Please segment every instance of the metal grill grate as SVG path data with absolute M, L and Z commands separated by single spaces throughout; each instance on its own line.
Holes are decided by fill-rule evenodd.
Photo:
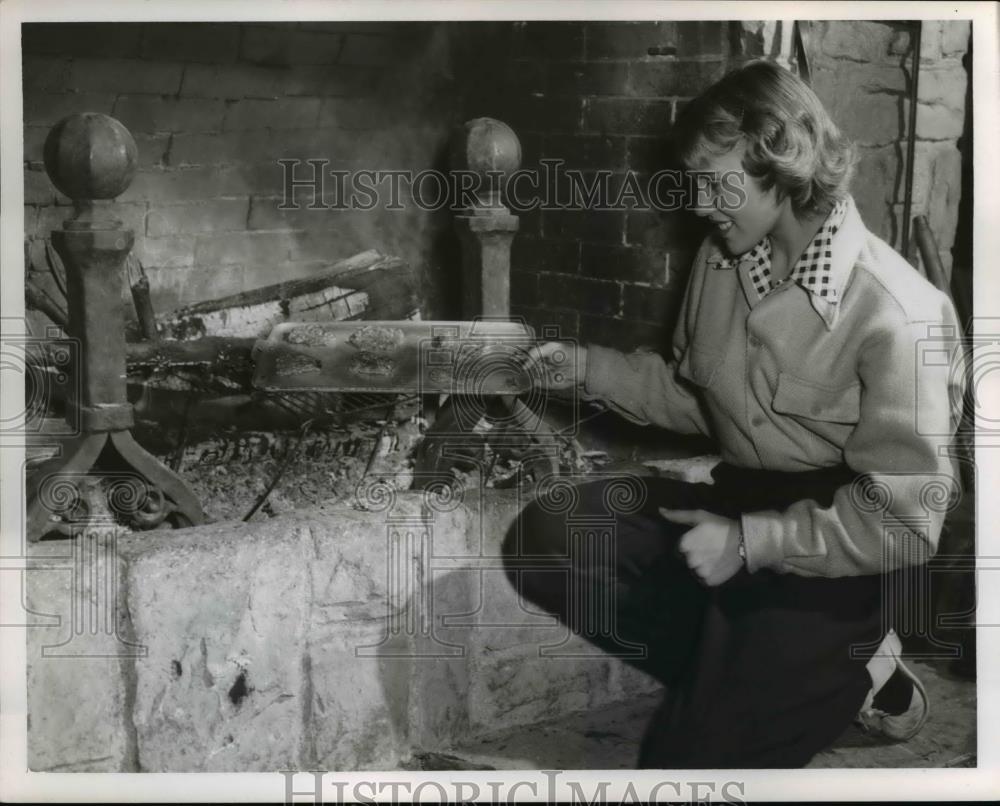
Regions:
M 312 420 L 318 422 L 337 422 L 370 412 L 374 415 L 382 415 L 391 406 L 396 405 L 401 406 L 415 399 L 418 395 L 404 395 L 393 393 L 332 393 L 310 392 L 290 393 L 260 392 L 261 399 L 271 402 L 301 421 Z

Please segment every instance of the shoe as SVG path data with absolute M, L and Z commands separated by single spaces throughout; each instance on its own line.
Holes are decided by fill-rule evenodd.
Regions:
M 901 640 L 891 628 L 866 667 L 874 683 L 854 721 L 867 733 L 882 735 L 898 741 L 905 741 L 916 735 L 926 722 L 929 715 L 929 701 L 926 690 L 922 683 L 901 659 L 902 649 Z M 891 714 L 873 706 L 874 698 L 896 672 L 903 674 L 913 685 L 910 705 L 903 713 Z

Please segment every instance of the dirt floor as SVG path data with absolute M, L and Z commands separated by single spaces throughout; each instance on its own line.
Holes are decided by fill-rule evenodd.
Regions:
M 458 748 L 447 754 L 431 754 L 415 757 L 406 768 L 415 769 L 634 769 L 639 743 L 647 721 L 657 704 L 657 696 L 645 696 L 632 702 L 598 711 L 574 714 L 559 720 L 499 734 L 483 741 Z M 808 768 L 911 768 L 976 767 L 976 687 L 974 682 L 956 677 L 944 661 L 907 661 L 909 665 L 925 684 L 931 701 L 930 718 L 919 734 L 907 742 L 895 743 L 863 734 L 858 728 L 852 727 L 829 749 L 815 756 Z

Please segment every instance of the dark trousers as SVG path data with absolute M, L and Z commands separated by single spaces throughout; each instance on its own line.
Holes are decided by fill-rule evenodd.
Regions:
M 653 477 L 610 477 L 575 485 L 558 481 L 523 510 L 505 539 L 504 550 L 508 577 L 523 597 L 550 612 L 594 644 L 659 678 L 667 687 L 664 700 L 649 724 L 640 752 L 638 767 L 664 769 L 801 767 L 848 728 L 872 684 L 864 665 L 882 639 L 881 576 L 814 578 L 763 570 L 750 575 L 745 569 L 721 586 L 708 587 L 688 568 L 676 545 L 689 526 L 667 522 L 657 508 L 702 509 L 732 518 L 744 511 L 783 509 L 797 500 L 812 499 L 828 507 L 836 488 L 854 477 L 845 466 L 801 473 L 750 470 L 721 464 L 713 472 L 714 484 L 695 484 Z

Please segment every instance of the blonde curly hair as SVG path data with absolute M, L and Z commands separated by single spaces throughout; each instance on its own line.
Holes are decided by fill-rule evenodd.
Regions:
M 776 187 L 779 198 L 790 198 L 793 210 L 800 216 L 827 210 L 847 195 L 856 159 L 854 146 L 839 130 L 812 89 L 794 74 L 769 61 L 757 60 L 732 71 L 684 107 L 675 124 L 672 135 L 678 158 L 689 168 L 696 168 L 707 156 L 727 153 L 742 142 L 746 145 L 743 168 L 758 180 L 765 190 Z

